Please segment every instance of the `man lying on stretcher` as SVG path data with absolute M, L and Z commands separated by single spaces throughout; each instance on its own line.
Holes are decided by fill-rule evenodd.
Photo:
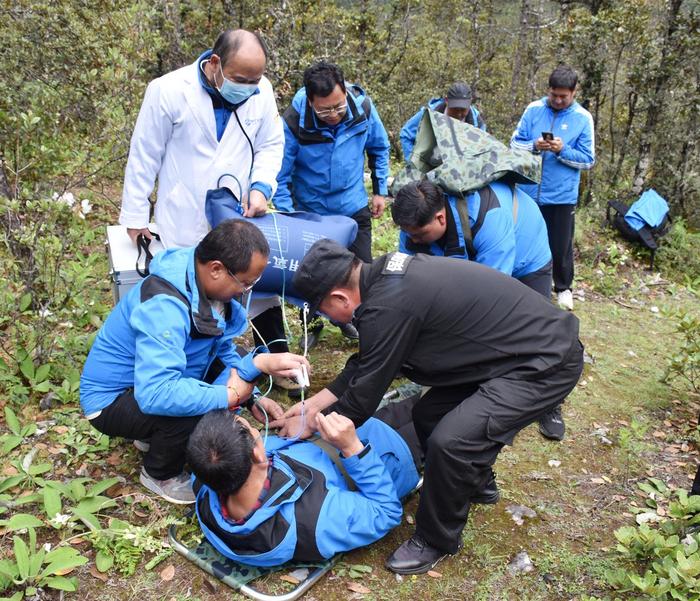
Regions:
M 322 561 L 336 554 L 373 543 L 401 522 L 402 510 L 401 499 L 418 484 L 421 452 L 410 414 L 418 396 L 383 408 L 356 430 L 351 420 L 336 413 L 317 417 L 321 441 L 295 440 L 270 436 L 265 445 L 260 434 L 244 419 L 226 410 L 211 411 L 200 420 L 188 443 L 188 461 L 195 477 L 196 511 L 202 530 L 211 544 L 226 557 L 250 565 L 269 567 L 291 561 Z

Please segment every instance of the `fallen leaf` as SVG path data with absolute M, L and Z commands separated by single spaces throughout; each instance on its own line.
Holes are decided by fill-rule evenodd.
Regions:
M 65 447 L 53 446 L 48 447 L 48 449 L 49 453 L 54 455 L 66 452 Z
M 557 468 L 558 467 L 561 465 L 561 461 L 553 459 L 552 459 L 548 461 L 548 465 L 551 467 Z
M 95 566 L 91 566 L 89 569 L 89 573 L 95 578 L 99 579 L 103 582 L 107 582 L 108 578 L 109 577 L 105 574 L 98 571 Z
M 287 574 L 283 574 L 278 578 L 283 581 L 296 585 L 300 583 L 300 580 L 292 576 Z
M 603 480 L 608 483 L 612 483 L 611 479 L 610 478 L 606 476 L 602 476 Z
M 667 514 L 666 510 L 661 507 L 657 507 L 656 512 L 658 515 L 663 517 L 667 515 Z
M 52 431 L 60 435 L 63 434 L 67 433 L 69 430 L 69 428 L 65 426 L 53 426 Z
M 605 484 L 605 480 L 602 478 L 594 477 L 596 478 L 591 478 L 591 482 L 597 484 Z
M 357 582 L 350 582 L 347 586 L 348 589 L 353 592 L 363 594 L 367 594 L 371 593 L 371 590 L 363 585 Z
M 88 541 L 84 538 L 78 537 L 71 539 L 70 542 L 71 545 L 79 545 L 84 543 Z
M 162 581 L 170 581 L 174 578 L 175 572 L 175 568 L 173 564 L 168 564 L 160 573 L 160 577 Z
M 123 461 L 123 457 L 121 453 L 119 451 L 115 451 L 111 454 L 110 454 L 106 461 L 109 465 L 114 466 L 120 465 Z
M 440 578 L 442 577 L 442 573 L 433 570 L 429 570 L 427 573 L 427 575 L 433 578 Z
M 11 465 L 7 465 L 9 466 L 5 467 L 2 473 L 5 475 L 9 476 L 16 475 L 18 474 L 18 470 L 13 466 Z
M 75 570 L 75 566 L 53 572 L 55 575 L 62 576 L 66 575 L 70 573 Z
M 217 593 L 217 589 L 216 585 L 207 578 L 203 579 L 204 588 L 206 588 L 207 589 L 209 593 L 213 595 Z
M 666 433 L 662 431 L 659 430 L 652 432 L 652 436 L 659 439 L 666 438 Z

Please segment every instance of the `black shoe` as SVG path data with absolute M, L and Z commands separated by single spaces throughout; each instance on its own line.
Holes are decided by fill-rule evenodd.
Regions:
M 496 481 L 496 474 L 492 470 L 491 476 L 484 488 L 475 495 L 470 498 L 470 503 L 475 504 L 494 504 L 498 502 L 500 498 L 500 493 Z
M 418 574 L 427 572 L 434 567 L 437 563 L 450 554 L 432 547 L 419 534 L 415 534 L 395 550 L 385 563 L 386 568 L 395 573 L 402 574 Z
M 561 405 L 559 405 L 542 417 L 539 422 L 539 431 L 546 438 L 559 441 L 563 440 L 565 433 L 565 426 L 561 412 Z
M 337 324 L 340 330 L 344 337 L 350 340 L 359 340 L 359 333 L 355 326 L 351 322 L 346 324 Z

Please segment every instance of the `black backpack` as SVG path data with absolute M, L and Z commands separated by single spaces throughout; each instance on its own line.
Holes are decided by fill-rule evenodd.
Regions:
M 667 214 L 658 226 L 652 227 L 646 224 L 638 230 L 634 230 L 624 218 L 630 207 L 626 204 L 617 200 L 610 200 L 607 205 L 606 214 L 606 218 L 609 225 L 618 230 L 624 239 L 644 246 L 650 250 L 650 264 L 649 269 L 653 271 L 654 265 L 655 253 L 658 248 L 659 240 L 669 231 L 671 219 Z M 611 209 L 615 211 L 611 217 Z

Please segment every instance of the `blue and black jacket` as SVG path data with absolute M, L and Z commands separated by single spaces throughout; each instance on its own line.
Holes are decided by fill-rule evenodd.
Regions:
M 405 161 L 408 161 L 414 146 L 417 133 L 422 117 L 426 107 L 422 107 L 403 126 L 400 133 L 400 140 Z M 486 125 L 477 108 L 472 104 L 464 122 L 465 122 L 486 132 Z M 441 113 L 445 113 L 446 105 L 445 99 L 440 97 L 430 99 L 427 104 L 427 108 L 435 110 Z
M 269 437 L 266 447 L 272 463 L 271 486 L 260 507 L 241 525 L 223 517 L 220 498 L 211 489 L 194 479 L 194 489 L 197 496 L 196 511 L 202 530 L 211 544 L 226 557 L 246 564 L 266 567 L 279 565 L 291 560 L 312 562 L 327 559 L 336 554 L 373 543 L 401 522 L 402 511 L 401 498 L 415 488 L 419 479 L 409 448 L 398 433 L 378 419 L 370 418 L 356 432 L 366 446 L 358 455 L 339 459 L 358 490 L 351 491 L 345 478 L 328 454 L 314 443 Z
M 400 232 L 399 251 L 411 254 L 422 253 L 437 256 L 446 256 L 472 260 L 491 267 L 514 277 L 519 278 L 539 270 L 551 261 L 545 224 L 538 208 L 532 199 L 522 192 L 518 192 L 518 206 L 514 212 L 512 189 L 502 182 L 495 182 L 466 196 L 470 230 L 466 236 L 457 206 L 458 198 L 445 194 L 446 205 L 450 210 L 446 212 L 447 224 L 446 232 L 443 238 L 428 245 L 414 243 L 404 231 Z
M 388 195 L 387 180 L 389 173 L 389 143 L 387 133 L 371 100 L 360 86 L 347 84 L 347 111 L 340 124 L 330 127 L 319 120 L 307 99 L 304 87 L 297 92 L 290 107 L 283 114 L 285 138 L 284 160 L 277 178 L 278 188 L 273 198 L 274 207 L 282 211 L 302 210 L 324 215 L 340 215 L 351 216 L 369 205 L 364 185 L 364 164 L 366 152 L 372 179 L 373 194 Z
M 543 132 L 549 132 L 563 140 L 564 146 L 558 154 L 548 151 L 543 152 L 541 184 L 521 185 L 521 189 L 533 198 L 541 205 L 560 204 L 577 204 L 581 170 L 590 170 L 595 163 L 594 125 L 591 114 L 577 102 L 573 102 L 567 109 L 556 111 L 550 107 L 547 96 L 531 103 L 526 109 L 517 125 L 510 142 L 511 147 L 536 152 L 534 145 Z
M 226 368 L 235 367 L 242 378 L 248 381 L 256 379 L 261 373 L 254 365 L 252 353 L 242 358 L 236 351 L 233 339 L 245 331 L 247 325 L 246 310 L 234 299 L 225 305 L 225 315 L 221 315 L 213 308 L 201 289 L 196 277 L 194 247 L 162 251 L 150 263 L 150 275 L 135 286 L 115 307 L 98 333 L 86 361 L 80 381 L 80 400 L 83 411 L 88 416 L 108 406 L 126 390 L 132 388 L 139 407 L 146 414 L 177 416 L 201 415 L 211 410 L 228 406 L 226 383 L 229 370 L 225 368 L 211 384 L 205 381 L 213 363 L 218 359 Z

